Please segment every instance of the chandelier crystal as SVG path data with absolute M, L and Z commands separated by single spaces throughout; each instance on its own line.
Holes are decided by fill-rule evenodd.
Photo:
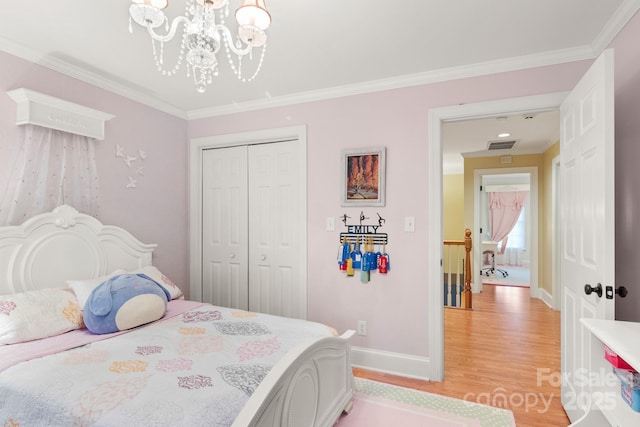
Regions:
M 133 32 L 132 21 L 146 28 L 151 38 L 153 55 L 158 69 L 163 75 L 173 76 L 186 59 L 187 76 L 193 75 L 197 91 L 203 93 L 218 73 L 218 53 L 223 46 L 230 66 L 236 76 L 243 82 L 248 82 L 254 79 L 261 69 L 266 49 L 267 30 L 271 22 L 271 17 L 266 8 L 264 0 L 244 0 L 235 13 L 238 28 L 235 40 L 224 19 L 229 16 L 229 0 L 186 0 L 186 4 L 184 16 L 178 16 L 170 23 L 163 10 L 168 6 L 168 0 L 132 0 L 129 10 L 129 32 Z M 164 44 L 172 40 L 176 34 L 179 24 L 183 25 L 182 41 L 176 63 L 170 68 L 164 67 Z M 249 59 L 253 59 L 253 48 L 262 48 L 254 73 L 249 77 L 243 75 L 242 62 L 244 57 L 248 55 Z M 164 35 L 158 34 L 155 30 L 164 25 Z

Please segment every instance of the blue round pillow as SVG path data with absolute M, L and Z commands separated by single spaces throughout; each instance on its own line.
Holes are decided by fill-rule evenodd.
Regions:
M 94 334 L 105 334 L 133 328 L 159 319 L 165 314 L 167 303 L 171 297 L 163 287 L 145 274 L 124 274 L 112 277 L 94 289 L 86 302 L 83 314 L 83 319 L 87 328 Z

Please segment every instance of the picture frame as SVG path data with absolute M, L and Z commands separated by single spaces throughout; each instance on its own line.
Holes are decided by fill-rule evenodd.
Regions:
M 385 193 L 386 147 L 374 147 L 376 148 L 354 149 L 347 149 L 342 151 L 341 196 L 341 206 L 385 206 Z

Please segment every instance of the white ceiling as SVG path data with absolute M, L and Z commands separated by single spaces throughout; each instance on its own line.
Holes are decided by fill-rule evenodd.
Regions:
M 174 77 L 161 76 L 156 69 L 151 51 L 151 44 L 145 30 L 139 27 L 130 35 L 128 15 L 129 0 L 67 0 L 45 1 L 3 0 L 0 4 L 0 49 L 184 118 L 193 118 L 393 88 L 596 57 L 640 6 L 640 0 L 404 0 L 398 2 L 363 0 L 266 0 L 272 19 L 264 64 L 261 74 L 251 83 L 240 83 L 222 60 L 220 74 L 204 95 L 196 92 L 193 82 L 182 68 Z M 170 0 L 166 13 L 171 18 L 183 13 L 185 0 Z M 493 134 L 481 134 L 476 129 L 473 139 L 484 144 Z M 460 152 L 481 150 L 475 146 L 461 146 Z M 232 12 L 241 0 L 230 0 Z M 525 135 L 518 135 L 524 146 L 528 144 Z M 546 130 L 533 139 L 543 140 Z M 488 123 L 486 129 L 496 132 Z
M 463 159 L 474 157 L 512 155 L 542 153 L 554 143 L 559 140 L 559 110 L 512 115 L 443 123 L 442 133 L 443 149 L 443 174 L 462 174 L 464 167 Z M 517 141 L 511 150 L 487 150 L 489 142 L 500 141 L 513 141 Z M 502 132 L 511 134 L 503 138 L 497 136 Z

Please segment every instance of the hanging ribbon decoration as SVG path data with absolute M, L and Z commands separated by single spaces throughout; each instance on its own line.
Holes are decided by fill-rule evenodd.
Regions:
M 353 261 L 351 257 L 349 257 L 346 262 L 346 272 L 347 276 L 354 276 L 354 274 Z
M 364 244 L 364 253 L 362 256 L 361 268 L 361 272 L 360 279 L 362 283 L 368 283 L 370 279 L 370 268 L 368 246 L 368 239 Z M 365 238 L 363 235 L 362 239 L 364 240 Z
M 379 273 L 383 274 L 387 274 L 387 273 L 390 269 L 390 259 L 389 255 L 386 251 L 386 243 L 383 247 L 383 254 L 379 257 L 378 264 L 378 269 Z
M 340 245 L 338 251 L 337 260 L 339 265 L 339 269 L 346 272 L 346 276 L 350 277 L 355 275 L 355 270 L 360 270 L 360 279 L 362 283 L 368 283 L 371 279 L 371 272 L 377 272 L 381 274 L 387 274 L 390 269 L 390 260 L 389 255 L 386 250 L 386 246 L 388 239 L 386 233 L 379 233 L 378 229 L 387 221 L 378 214 L 377 224 L 363 224 L 363 222 L 369 218 L 360 212 L 360 225 L 348 225 L 346 220 L 350 217 L 345 214 L 340 217 L 348 231 L 344 233 L 340 233 Z
M 351 252 L 352 265 L 354 269 L 360 269 L 361 267 L 362 253 L 360 250 L 360 242 L 358 239 L 355 244 L 354 250 L 355 251 Z
M 347 270 L 347 260 L 350 256 L 351 252 L 351 247 L 345 236 L 343 236 L 341 245 L 338 252 L 338 262 L 340 270 L 345 271 Z

